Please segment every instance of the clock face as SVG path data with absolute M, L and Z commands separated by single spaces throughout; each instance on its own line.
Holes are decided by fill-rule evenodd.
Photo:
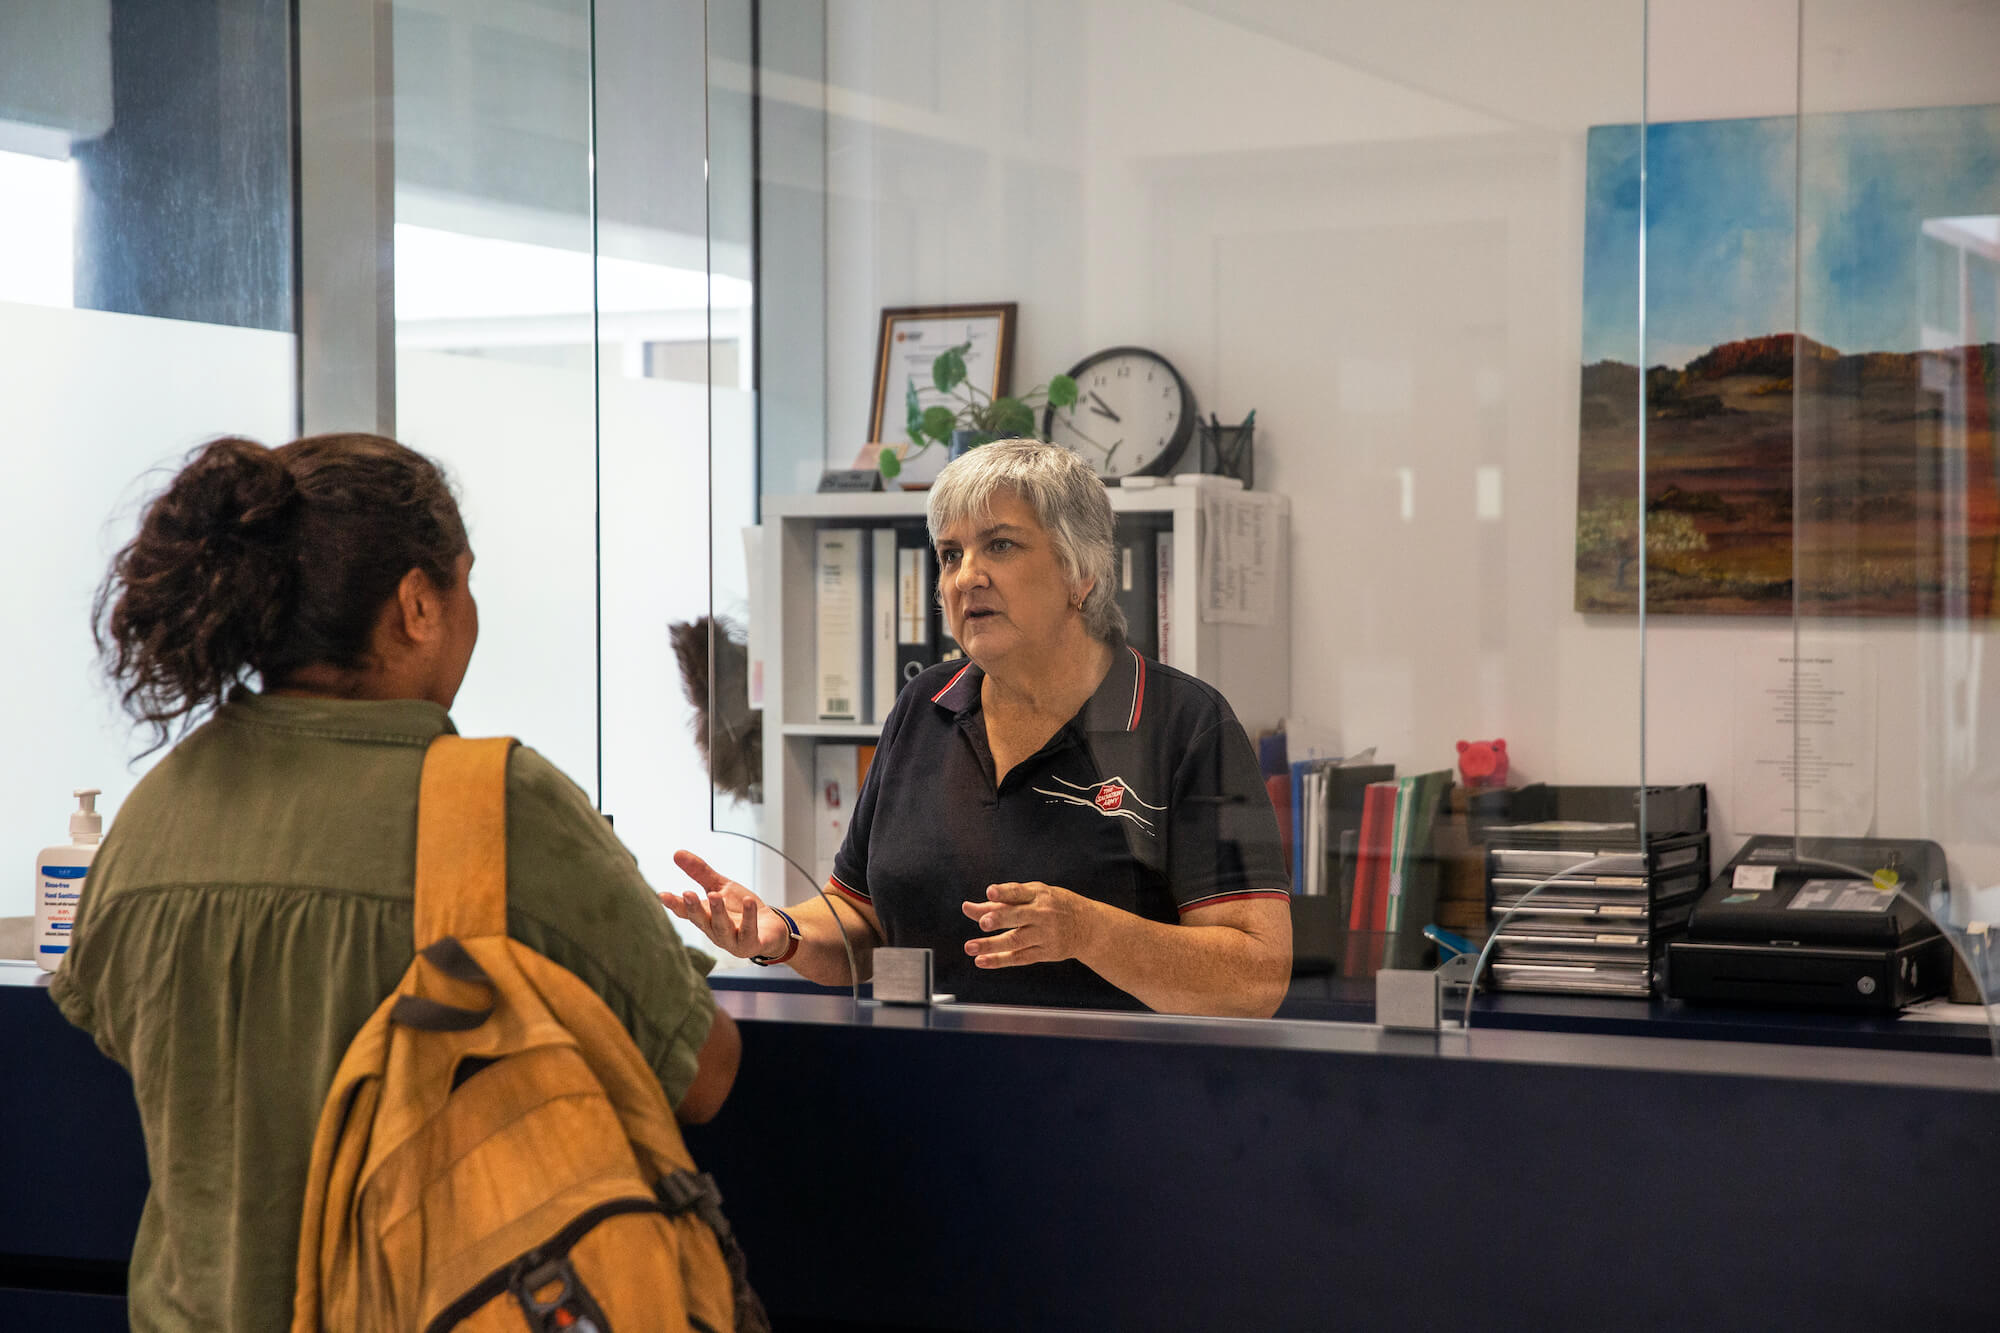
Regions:
M 1196 411 L 1193 396 L 1177 371 L 1159 355 L 1143 349 L 1123 346 L 1089 356 L 1069 373 L 1077 382 L 1078 402 L 1072 407 L 1045 409 L 1044 433 L 1050 441 L 1073 449 L 1107 481 L 1133 475 L 1161 475 L 1173 468 L 1193 433 Z

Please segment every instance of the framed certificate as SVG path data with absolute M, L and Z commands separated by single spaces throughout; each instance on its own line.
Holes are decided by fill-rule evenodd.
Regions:
M 891 445 L 906 440 L 904 400 L 909 382 L 917 384 L 921 406 L 959 406 L 933 387 L 932 365 L 938 353 L 960 344 L 971 343 L 965 357 L 968 384 L 989 397 L 1009 392 L 1016 303 L 888 308 L 882 311 L 868 440 Z

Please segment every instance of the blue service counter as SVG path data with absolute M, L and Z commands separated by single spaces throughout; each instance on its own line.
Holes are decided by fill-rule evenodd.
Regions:
M 1944 1053 L 1498 1028 L 1423 1037 L 1320 1021 L 1237 1022 L 959 1007 L 899 1011 L 821 993 L 721 989 L 744 1034 L 743 1074 L 721 1120 L 689 1134 L 698 1159 L 718 1176 L 780 1328 L 1110 1329 L 1723 1327 L 1871 1329 L 1924 1322 L 1990 1328 L 2000 1310 L 1989 1275 L 2000 1252 L 2000 1069 L 1988 1058 Z M 124 1076 L 60 1019 L 40 988 L 0 967 L 0 1044 L 16 1061 L 0 1098 L 0 1164 L 17 1203 L 1 1220 L 0 1328 L 59 1310 L 68 1328 L 117 1327 L 116 1288 L 146 1177 Z

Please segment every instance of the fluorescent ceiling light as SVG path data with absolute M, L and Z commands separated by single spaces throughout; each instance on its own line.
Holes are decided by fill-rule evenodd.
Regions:
M 594 274 L 591 256 L 585 252 L 400 224 L 395 227 L 395 303 L 397 321 L 495 319 L 590 314 L 594 278 L 601 296 L 596 309 L 605 314 L 694 311 L 711 307 L 719 309 L 748 309 L 753 288 L 747 280 L 697 270 L 609 257 L 598 259 Z
M 74 162 L 0 151 L 0 248 L 0 300 L 66 308 L 74 307 L 74 263 L 76 204 L 76 171 Z
M 1925 234 L 1946 244 L 2000 261 L 2000 215 L 1971 215 L 1924 220 L 1921 228 Z

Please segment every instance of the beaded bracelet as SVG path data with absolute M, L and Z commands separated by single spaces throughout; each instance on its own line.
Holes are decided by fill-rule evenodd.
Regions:
M 798 951 L 801 941 L 800 928 L 794 919 L 783 909 L 767 905 L 767 909 L 775 913 L 785 922 L 789 932 L 789 944 L 782 954 L 774 956 L 751 956 L 748 961 L 758 966 L 770 966 L 786 962 Z

